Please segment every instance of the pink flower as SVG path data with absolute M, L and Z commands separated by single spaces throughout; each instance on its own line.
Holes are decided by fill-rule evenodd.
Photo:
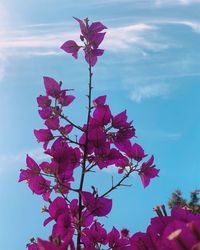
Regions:
M 28 181 L 28 185 L 30 189 L 31 189 L 33 193 L 40 195 L 43 195 L 43 199 L 46 201 L 48 201 L 50 193 L 51 193 L 50 185 L 51 181 L 49 181 L 44 178 L 40 175 L 41 176 L 37 176 L 33 178 L 32 178 Z
M 38 142 L 44 142 L 43 148 L 46 149 L 48 144 L 50 140 L 54 139 L 54 138 L 53 134 L 52 134 L 50 129 L 41 129 L 39 130 L 34 130 L 34 134 L 37 139 Z
M 61 47 L 65 52 L 70 53 L 71 53 L 73 57 L 78 58 L 78 52 L 81 47 L 83 47 L 83 49 L 85 53 L 85 59 L 91 66 L 95 65 L 97 61 L 97 57 L 102 55 L 104 51 L 105 50 L 98 49 L 99 46 L 103 40 L 106 33 L 99 33 L 103 30 L 107 28 L 100 22 L 95 22 L 90 25 L 88 23 L 89 19 L 85 19 L 85 23 L 81 20 L 77 18 L 73 18 L 78 21 L 80 25 L 81 33 L 82 33 L 80 37 L 82 42 L 84 41 L 84 46 L 80 46 L 74 41 L 70 40 L 64 43 Z
M 47 95 L 55 98 L 58 98 L 60 93 L 60 86 L 53 78 L 47 77 L 43 77 L 45 87 Z
M 59 117 L 58 116 L 54 116 L 50 118 L 49 118 L 45 121 L 45 125 L 49 128 L 47 129 L 55 130 L 59 128 Z
M 76 224 L 79 219 L 79 213 L 78 209 L 79 209 L 78 205 L 78 201 L 77 199 L 73 199 L 70 204 L 71 215 L 73 219 Z M 91 225 L 93 221 L 93 215 L 91 215 L 89 211 L 83 211 L 81 216 L 82 224 L 83 227 L 87 227 Z
M 42 108 L 46 108 L 50 106 L 51 104 L 51 100 L 47 97 L 49 96 L 43 96 L 41 95 L 37 98 L 38 106 Z
M 137 161 L 140 162 L 143 158 L 147 156 L 147 155 L 144 154 L 144 152 L 143 148 L 139 145 L 135 143 L 132 147 L 129 157 L 131 157 Z
M 74 17 L 74 19 L 78 21 L 80 25 L 81 32 L 84 38 L 90 42 L 91 42 L 93 37 L 100 32 L 105 29 L 106 29 L 108 28 L 101 23 L 102 22 L 95 22 L 90 25 L 91 26 L 86 27 L 86 26 L 83 21 L 79 19 Z
M 126 110 L 122 112 L 114 117 L 112 117 L 112 126 L 117 129 L 128 127 L 130 126 L 130 123 L 127 123 L 127 119 Z
M 60 94 L 59 98 L 58 99 L 58 103 L 62 105 L 63 106 L 67 106 L 72 103 L 75 98 L 74 96 L 70 95 L 66 95 L 66 91 L 62 91 Z
M 32 158 L 28 156 L 28 155 L 27 153 L 26 162 L 28 169 L 26 170 L 22 170 L 20 174 L 19 182 L 23 181 L 24 180 L 29 180 L 31 178 L 38 176 L 40 173 L 40 169 L 38 165 Z
M 28 246 L 28 250 L 39 250 L 38 246 L 35 244 L 29 244 Z
M 45 120 L 49 118 L 50 118 L 50 117 L 52 114 L 52 109 L 49 107 L 45 108 L 43 108 L 43 109 L 38 111 L 39 114 L 41 118 Z
M 122 249 L 128 245 L 129 245 L 129 240 L 124 238 L 120 238 L 120 234 L 118 230 L 117 230 L 114 226 L 112 230 L 108 235 L 108 237 L 109 247 L 113 249 L 113 250 L 117 250 Z
M 87 49 L 84 49 L 85 55 L 85 59 L 89 65 L 91 63 L 92 68 L 94 65 L 95 67 L 95 65 L 97 61 L 97 57 L 103 55 L 104 51 L 105 50 L 99 49 L 94 49 L 90 48 L 87 52 Z M 90 63 L 89 57 L 91 58 L 91 62 Z
M 78 57 L 78 52 L 80 48 L 81 47 L 77 45 L 75 41 L 71 40 L 67 41 L 61 46 L 61 50 L 62 48 L 65 52 L 70 53 L 72 53 L 72 55 L 76 60 Z
M 49 174 L 53 174 L 55 173 L 57 168 L 57 164 L 53 161 L 50 163 L 46 162 L 42 162 L 40 165 L 40 167 L 44 173 Z
M 74 244 L 72 240 L 73 239 L 70 239 L 66 238 L 64 242 L 60 243 L 60 245 L 57 245 L 52 242 L 46 241 L 39 238 L 37 240 L 38 246 L 38 250 L 64 250 L 68 249 L 69 246 L 71 250 L 75 250 Z
M 93 246 L 95 246 L 97 242 L 98 243 L 105 245 L 107 244 L 107 233 L 106 231 L 100 223 L 95 221 L 90 228 L 85 228 L 82 230 L 82 234 L 81 239 L 86 247 L 85 250 L 93 249 L 97 249 Z
M 61 127 L 60 126 L 59 131 L 65 135 L 67 135 L 72 131 L 73 127 L 72 125 L 66 125 L 65 127 Z
M 106 99 L 106 95 L 102 96 L 100 96 L 97 98 L 93 100 L 93 103 L 94 107 L 100 107 L 104 106 Z
M 97 107 L 93 113 L 93 122 L 94 122 L 96 126 L 102 126 L 106 125 L 110 122 L 111 118 L 111 113 L 110 109 L 108 105 L 105 105 Z
M 120 232 L 122 238 L 128 238 L 129 237 L 129 233 L 130 231 L 126 228 L 122 228 Z
M 45 220 L 43 224 L 45 227 L 50 221 L 54 220 L 57 221 L 58 217 L 66 212 L 68 212 L 68 206 L 65 200 L 61 197 L 57 197 L 52 203 L 50 203 L 48 210 L 50 217 Z
M 81 191 L 81 198 L 82 196 L 84 206 L 88 209 L 89 212 L 95 216 L 105 216 L 111 211 L 112 205 L 112 201 L 111 199 L 103 198 L 95 198 L 93 194 L 89 193 L 90 192 Z
M 152 156 L 148 161 L 143 163 L 140 169 L 139 175 L 141 179 L 142 183 L 145 189 L 149 184 L 150 182 L 150 179 L 157 177 L 158 177 L 158 174 L 160 170 L 155 168 L 155 166 L 152 166 L 154 159 L 153 154 Z

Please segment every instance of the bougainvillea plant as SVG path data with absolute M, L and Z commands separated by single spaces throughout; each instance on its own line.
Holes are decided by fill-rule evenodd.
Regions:
M 111 192 L 120 186 L 124 185 L 124 181 L 134 172 L 137 172 L 145 189 L 149 184 L 151 179 L 158 176 L 159 170 L 155 168 L 153 155 L 145 160 L 147 156 L 141 146 L 131 141 L 135 136 L 135 129 L 132 124 L 132 121 L 127 121 L 126 110 L 116 115 L 112 114 L 110 108 L 106 103 L 106 96 L 100 96 L 92 100 L 92 68 L 97 62 L 98 57 L 103 55 L 104 50 L 98 48 L 105 37 L 104 29 L 108 29 L 100 22 L 96 22 L 89 24 L 88 18 L 82 20 L 74 18 L 79 23 L 81 32 L 80 38 L 81 46 L 72 40 L 65 42 L 61 47 L 66 53 L 71 53 L 74 58 L 78 59 L 78 52 L 82 49 L 85 55 L 85 59 L 89 66 L 88 110 L 85 124 L 81 125 L 77 125 L 64 114 L 64 108 L 72 103 L 76 97 L 70 94 L 73 89 L 64 89 L 61 82 L 57 82 L 54 78 L 43 77 L 46 94 L 38 96 L 39 115 L 44 121 L 46 128 L 34 130 L 34 134 L 38 142 L 42 142 L 45 155 L 49 155 L 49 161 L 38 164 L 28 154 L 26 159 L 27 169 L 22 169 L 20 175 L 19 181 L 27 181 L 29 187 L 33 193 L 42 196 L 47 205 L 43 207 L 42 211 L 48 215 L 43 224 L 45 226 L 53 220 L 54 224 L 48 241 L 37 238 L 37 241 L 33 237 L 27 245 L 29 250 L 78 249 L 144 249 L 146 243 L 143 236 L 138 242 L 138 235 L 130 237 L 128 229 L 124 228 L 119 232 L 114 226 L 109 234 L 97 218 L 106 216 L 110 213 L 112 206 Z M 121 178 L 118 182 L 113 184 L 105 193 L 99 193 L 93 182 L 91 184 L 92 190 L 85 190 L 84 185 L 85 175 L 90 172 L 95 168 L 103 169 L 112 166 L 116 167 Z M 74 180 L 74 170 L 80 171 L 80 178 L 79 182 Z M 71 133 L 78 130 L 81 137 L 74 139 Z M 78 197 L 75 199 L 69 199 L 69 193 L 73 193 Z M 52 200 L 52 192 L 54 192 L 53 196 L 57 198 Z

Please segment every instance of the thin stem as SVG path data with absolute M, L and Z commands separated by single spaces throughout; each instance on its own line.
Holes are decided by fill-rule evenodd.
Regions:
M 56 178 L 57 183 L 65 188 L 75 192 L 79 192 L 79 190 L 77 189 L 72 188 L 67 186 L 60 182 L 57 176 L 55 176 Z
M 75 127 L 83 132 L 85 132 L 85 130 L 81 127 L 75 124 L 68 119 L 68 118 L 61 114 L 58 115 L 65 120 L 74 127 Z
M 113 185 L 113 183 L 112 183 L 112 187 L 106 192 L 102 195 L 100 196 L 101 198 L 106 196 L 107 195 L 119 186 L 123 186 L 121 185 L 126 186 L 130 186 L 128 185 L 121 184 L 125 179 L 129 177 L 129 176 L 134 170 L 135 169 L 131 168 L 130 169 L 123 177 L 116 185 Z
M 113 126 L 111 124 L 109 127 L 105 129 L 105 133 L 106 133 L 111 129 L 112 129 Z
M 86 169 L 86 172 L 88 172 L 94 167 L 97 165 L 97 162 L 94 163 Z
M 71 143 L 75 144 L 79 146 L 84 146 L 84 145 L 79 143 L 75 141 L 74 141 L 68 137 L 65 136 L 62 132 L 58 130 L 62 136 L 53 136 L 56 137 L 64 137 L 65 140 L 70 142 Z
M 84 150 L 82 167 L 82 171 L 80 183 L 79 191 L 82 191 L 84 180 L 85 175 L 86 171 L 86 165 L 88 146 L 88 135 L 90 118 L 91 108 L 91 100 L 92 82 L 92 78 L 91 59 L 91 55 L 89 49 L 88 51 L 88 46 L 86 43 L 86 49 L 88 54 L 89 62 L 89 85 L 88 104 L 88 110 L 87 121 L 87 125 L 85 133 L 85 139 Z M 80 250 L 81 248 L 80 244 L 81 232 L 81 220 L 82 208 L 81 210 L 82 204 L 82 200 L 80 192 L 79 193 L 79 217 L 78 226 L 77 231 L 78 229 L 77 244 L 77 250 Z M 87 22 L 86 23 L 87 25 Z
M 64 199 L 69 203 L 70 203 L 70 202 L 66 196 L 64 194 L 60 188 L 59 187 L 57 188 Z M 55 175 L 55 177 L 58 184 L 59 182 L 57 175 Z

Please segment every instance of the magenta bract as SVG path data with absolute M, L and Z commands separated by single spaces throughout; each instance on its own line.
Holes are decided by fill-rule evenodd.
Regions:
M 118 230 L 117 230 L 114 226 L 112 230 L 108 235 L 108 239 L 109 247 L 112 249 L 116 249 L 114 250 L 121 249 L 128 250 L 129 240 L 124 238 L 120 238 L 120 234 Z
M 27 170 L 22 170 L 20 174 L 19 182 L 23 181 L 24 180 L 29 180 L 31 178 L 38 176 L 40 173 L 40 169 L 38 165 L 32 158 L 27 155 L 26 159 L 26 163 L 28 168 Z
M 83 231 L 81 238 L 86 248 L 84 249 L 96 249 L 94 247 L 96 243 L 101 243 L 102 245 L 106 245 L 108 241 L 107 240 L 107 233 L 105 229 L 103 227 L 99 222 L 94 222 L 92 226 L 89 228 L 84 228 Z
M 58 246 L 52 242 L 46 241 L 39 238 L 37 240 L 38 246 L 38 250 L 65 250 L 69 247 L 72 249 L 70 250 L 75 250 L 74 244 L 72 240 L 67 239 L 62 243 Z
M 43 77 L 44 83 L 44 84 L 46 91 L 47 95 L 55 98 L 58 98 L 60 93 L 60 86 L 53 78 L 47 77 Z
M 37 139 L 38 142 L 44 142 L 43 148 L 46 149 L 48 144 L 50 140 L 54 139 L 54 138 L 53 134 L 52 134 L 50 129 L 41 129 L 39 130 L 34 130 L 34 134 Z
M 72 131 L 73 127 L 72 125 L 67 125 L 64 127 L 60 127 L 59 130 L 62 134 L 67 135 Z
M 106 33 L 99 33 L 103 30 L 107 28 L 101 23 L 99 22 L 92 23 L 89 27 L 88 23 L 89 19 L 84 19 L 85 23 L 81 20 L 77 18 L 73 18 L 78 21 L 80 25 L 81 33 L 81 42 L 85 41 L 83 46 L 80 46 L 74 41 L 72 40 L 66 41 L 61 47 L 65 52 L 70 53 L 71 53 L 73 57 L 78 58 L 78 52 L 81 47 L 83 47 L 83 48 L 85 55 L 85 59 L 89 65 L 90 64 L 93 68 L 97 61 L 97 57 L 102 55 L 104 51 L 104 50 L 98 48 L 104 38 Z
M 72 103 L 75 98 L 74 96 L 70 95 L 66 95 L 66 92 L 61 92 L 61 93 L 58 99 L 58 103 L 62 105 L 63 106 L 67 106 Z
M 33 191 L 32 192 L 39 195 L 47 193 L 49 193 L 50 189 L 50 184 L 51 182 L 45 179 L 40 175 L 41 176 L 37 176 L 32 178 L 28 181 L 29 188 Z
M 103 198 L 95 198 L 93 194 L 92 194 L 88 192 L 82 191 L 80 192 L 83 200 L 83 202 L 85 206 L 88 210 L 89 212 L 95 216 L 104 216 L 108 214 L 111 210 L 112 206 L 112 201 L 111 199 Z
M 37 98 L 38 106 L 42 108 L 46 108 L 50 106 L 51 104 L 51 100 L 47 97 L 49 96 L 43 96 L 41 95 Z
M 99 107 L 104 106 L 106 99 L 106 95 L 102 96 L 101 96 L 93 100 L 93 103 L 94 107 Z
M 127 121 L 127 119 L 126 110 L 122 112 L 114 117 L 112 117 L 112 126 L 117 129 L 123 128 L 125 127 L 129 127 L 130 123 L 125 122 Z
M 59 128 L 59 120 L 58 116 L 53 116 L 55 117 L 49 118 L 47 119 L 44 124 L 49 128 L 47 129 L 55 130 Z
M 52 116 L 52 111 L 50 107 L 46 107 L 48 108 L 43 108 L 43 109 L 38 111 L 39 114 L 41 118 L 46 120 L 46 119 L 50 118 L 51 114 Z
M 103 55 L 104 51 L 105 50 L 99 49 L 90 49 L 89 51 L 85 49 L 84 48 L 85 55 L 85 59 L 88 64 L 92 63 L 91 64 L 92 67 L 95 66 L 95 65 L 97 61 L 97 57 Z
M 106 125 L 110 122 L 111 118 L 111 113 L 110 109 L 108 105 L 104 105 L 100 107 L 98 107 L 96 108 L 93 114 L 93 120 L 97 127 L 98 126 L 102 126 Z
M 157 177 L 158 177 L 158 174 L 160 170 L 155 168 L 155 166 L 152 166 L 154 159 L 153 155 L 147 162 L 143 163 L 140 169 L 139 175 L 141 179 L 142 183 L 145 189 L 149 184 L 150 182 L 150 179 Z
M 68 53 L 72 53 L 72 55 L 76 60 L 78 57 L 78 52 L 80 48 L 76 43 L 75 41 L 71 40 L 70 40 L 66 42 L 61 46 L 61 50 L 62 49 L 66 52 Z

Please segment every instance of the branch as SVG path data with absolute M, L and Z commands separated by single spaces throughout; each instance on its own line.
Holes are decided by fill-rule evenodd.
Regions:
M 68 118 L 61 114 L 58 114 L 59 116 L 65 120 L 74 127 L 75 127 L 83 132 L 85 132 L 85 130 L 81 127 L 75 124 L 68 119 Z
M 74 141 L 68 137 L 67 137 L 60 131 L 58 130 L 60 129 L 57 129 L 62 136 L 63 136 L 65 140 L 69 141 L 71 143 L 75 144 L 79 146 L 84 146 L 84 144 L 81 144 L 75 141 Z M 56 137 L 55 135 L 54 137 Z M 60 137 L 59 135 L 58 137 Z
M 91 54 L 88 49 L 88 44 L 86 44 L 86 49 L 88 54 L 89 60 L 89 86 L 88 103 L 88 107 L 87 124 L 86 131 L 84 131 L 85 133 L 85 138 L 84 151 L 83 158 L 82 171 L 79 190 L 80 191 L 82 191 L 86 167 L 86 163 L 88 147 L 88 135 L 90 118 L 91 108 L 91 101 L 92 83 L 92 78 L 91 59 Z M 77 250 L 80 250 L 81 248 L 80 244 L 81 240 L 81 218 L 82 210 L 81 208 L 82 198 L 79 191 L 79 217 L 77 232 L 78 230 L 77 243 Z M 87 21 L 86 24 L 87 26 Z
M 123 177 L 116 185 L 113 185 L 113 178 L 112 181 L 112 186 L 107 192 L 100 196 L 100 198 L 105 197 L 107 195 L 119 186 L 130 186 L 132 185 L 127 185 L 121 184 L 125 179 L 129 177 L 130 174 L 134 171 L 135 171 L 133 167 L 130 168 L 130 169 Z

